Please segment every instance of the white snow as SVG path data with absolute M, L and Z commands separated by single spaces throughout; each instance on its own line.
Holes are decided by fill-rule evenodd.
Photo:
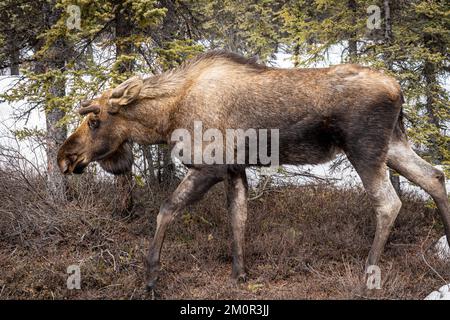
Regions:
M 438 240 L 438 241 L 435 246 L 437 256 L 442 260 L 450 260 L 450 248 L 445 235 Z
M 449 284 L 441 287 L 438 291 L 434 291 L 425 298 L 424 300 L 450 300 L 450 284 Z

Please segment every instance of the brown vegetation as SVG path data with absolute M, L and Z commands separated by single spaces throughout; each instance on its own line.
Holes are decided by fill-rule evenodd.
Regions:
M 369 251 L 375 229 L 374 212 L 364 192 L 358 189 L 338 189 L 325 185 L 276 189 L 249 203 L 246 250 L 249 279 L 247 283 L 237 285 L 230 280 L 231 268 L 231 232 L 225 204 L 224 187 L 219 183 L 204 199 L 181 214 L 170 228 L 162 262 L 163 272 L 156 298 L 171 299 L 213 299 L 284 299 L 361 298 L 420 299 L 450 280 L 450 266 L 435 259 L 431 246 L 444 232 L 436 211 L 412 195 L 403 195 L 404 205 L 388 242 L 382 261 L 382 290 L 369 293 L 360 291 L 363 262 Z M 97 181 L 91 173 L 70 178 L 70 201 L 63 206 L 45 200 L 44 181 L 37 178 L 28 180 L 6 171 L 0 171 L 0 299 L 84 299 L 100 298 L 121 299 L 143 299 L 154 298 L 145 293 L 143 264 L 150 234 L 154 233 L 156 216 L 161 202 L 174 187 L 137 188 L 135 216 L 123 217 L 115 215 L 113 185 L 109 180 Z M 67 266 L 78 263 L 81 268 L 81 290 L 66 290 Z

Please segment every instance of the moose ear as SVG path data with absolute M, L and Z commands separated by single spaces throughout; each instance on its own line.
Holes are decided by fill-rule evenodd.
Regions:
M 110 108 L 109 113 L 117 113 L 121 106 L 125 106 L 129 104 L 137 99 L 143 85 L 143 80 L 138 76 L 129 79 L 121 84 L 112 91 L 111 96 L 109 100 Z

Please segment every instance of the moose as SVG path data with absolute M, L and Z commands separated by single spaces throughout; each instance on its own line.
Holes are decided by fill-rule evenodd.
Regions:
M 121 174 L 131 169 L 133 158 L 130 142 L 142 144 L 166 143 L 174 147 L 171 137 L 176 128 L 191 130 L 195 121 L 201 121 L 205 128 L 227 129 L 274 128 L 279 129 L 279 164 L 300 165 L 326 163 L 340 153 L 345 154 L 361 179 L 376 214 L 376 229 L 374 239 L 365 266 L 377 265 L 402 204 L 388 177 L 387 168 L 391 168 L 425 190 L 434 200 L 439 210 L 448 241 L 450 241 L 450 208 L 445 186 L 445 174 L 419 157 L 408 142 L 402 118 L 403 95 L 397 80 L 381 72 L 357 65 L 347 64 L 321 68 L 288 69 L 269 67 L 236 54 L 223 51 L 211 51 L 199 55 L 173 70 L 146 78 L 136 76 L 111 89 L 105 91 L 98 97 L 82 103 L 79 113 L 85 116 L 80 125 L 59 149 L 57 159 L 61 172 L 80 174 L 90 162 L 97 161 L 104 170 L 114 174 Z M 187 206 L 197 201 L 214 185 L 221 181 L 226 182 L 227 204 L 232 226 L 232 277 L 238 281 L 246 281 L 246 272 L 244 262 L 244 234 L 247 217 L 248 184 L 245 170 L 249 163 L 218 164 L 186 163 L 188 172 L 171 196 L 161 206 L 157 218 L 157 226 L 146 260 L 147 288 L 154 288 L 160 272 L 160 255 L 166 231 L 172 220 Z

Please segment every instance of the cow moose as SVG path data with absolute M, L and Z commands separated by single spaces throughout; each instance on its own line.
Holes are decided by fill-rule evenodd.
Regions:
M 194 121 L 201 121 L 205 128 L 227 129 L 274 128 L 279 129 L 279 163 L 292 165 L 317 164 L 327 162 L 340 153 L 344 153 L 359 175 L 376 212 L 376 232 L 366 263 L 366 267 L 377 264 L 401 206 L 401 202 L 387 176 L 387 166 L 393 169 L 429 193 L 438 207 L 448 241 L 450 241 L 450 210 L 443 173 L 419 157 L 412 149 L 407 139 L 402 120 L 402 108 L 403 98 L 400 86 L 392 77 L 366 67 L 350 64 L 333 66 L 328 68 L 286 69 L 268 67 L 236 54 L 220 51 L 212 51 L 200 55 L 173 70 L 146 78 L 134 77 L 82 104 L 79 113 L 86 116 L 80 125 L 59 149 L 57 162 L 63 174 L 81 173 L 90 162 L 97 161 L 103 169 L 117 175 L 131 169 L 133 161 L 130 141 L 142 144 L 166 143 L 172 146 L 171 135 L 178 128 L 192 129 Z M 147 257 L 147 288 L 154 288 L 160 271 L 160 254 L 166 230 L 171 221 L 188 205 L 200 199 L 212 186 L 221 181 L 226 181 L 228 205 L 232 228 L 232 278 L 245 281 L 244 248 L 244 232 L 247 215 L 248 186 L 245 170 L 250 164 L 219 164 L 187 163 L 188 172 L 171 196 L 161 205 L 155 234 Z

